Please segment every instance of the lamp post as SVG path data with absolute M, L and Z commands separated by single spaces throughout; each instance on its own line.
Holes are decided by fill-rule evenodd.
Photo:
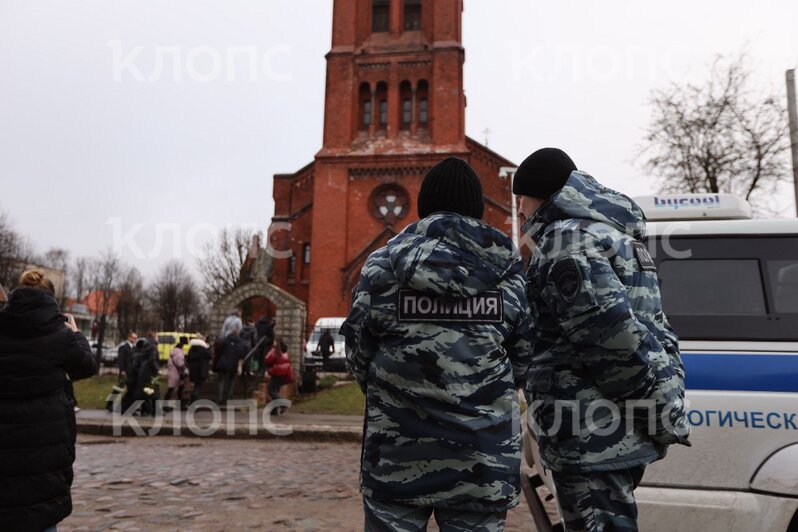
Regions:
M 509 179 L 510 183 L 511 214 L 512 220 L 512 238 L 514 245 L 518 248 L 520 244 L 519 226 L 518 222 L 517 203 L 515 197 L 512 192 L 512 186 L 514 177 L 517 171 L 517 167 L 500 167 L 499 176 L 502 179 Z
M 791 69 L 786 72 L 789 123 L 792 159 L 792 167 L 795 191 L 796 207 L 796 213 L 798 216 L 798 112 L 796 108 L 795 70 Z

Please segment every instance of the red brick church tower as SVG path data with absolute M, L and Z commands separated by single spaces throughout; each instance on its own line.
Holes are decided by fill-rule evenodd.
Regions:
M 332 49 L 327 55 L 327 72 L 324 144 L 313 162 L 295 173 L 274 175 L 275 214 L 271 230 L 271 243 L 276 250 L 293 250 L 292 257 L 274 260 L 271 282 L 308 303 L 308 325 L 312 325 L 319 317 L 344 317 L 349 309 L 351 290 L 367 257 L 417 218 L 416 198 L 423 176 L 432 165 L 449 155 L 463 158 L 473 166 L 482 179 L 486 203 L 484 220 L 510 234 L 511 198 L 510 181 L 499 177 L 500 168 L 515 165 L 465 135 L 465 96 L 463 88 L 464 51 L 461 37 L 463 0 L 334 0 Z

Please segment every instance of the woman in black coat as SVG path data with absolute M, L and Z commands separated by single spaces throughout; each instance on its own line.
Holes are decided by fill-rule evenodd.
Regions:
M 221 405 L 229 399 L 233 391 L 234 381 L 237 374 L 239 361 L 246 353 L 245 347 L 239 335 L 240 331 L 234 328 L 230 334 L 225 339 L 213 371 L 218 374 L 218 385 L 217 404 Z
M 19 287 L 10 294 L 8 304 L 0 313 L 0 530 L 40 532 L 55 526 L 72 512 L 71 492 L 76 436 L 74 401 L 66 394 L 67 376 L 71 382 L 93 376 L 98 368 L 86 338 L 79 332 L 73 317 L 61 315 L 52 284 L 41 271 L 34 270 L 23 273 Z
M 199 399 L 202 387 L 209 374 L 210 364 L 212 357 L 210 350 L 210 346 L 205 341 L 201 334 L 200 337 L 191 340 L 186 362 L 189 373 L 189 378 L 193 385 L 193 389 L 190 401 L 192 403 Z
M 133 397 L 133 401 L 141 401 L 142 406 L 141 409 L 143 415 L 155 415 L 155 401 L 160 397 L 160 392 L 157 385 L 153 388 L 151 388 L 153 381 L 159 374 L 159 356 L 157 346 L 156 334 L 153 332 L 148 332 L 146 340 L 138 340 L 136 347 L 136 352 L 134 353 L 133 372 L 136 373 L 135 385 Z M 146 389 L 151 389 L 152 393 L 148 394 Z

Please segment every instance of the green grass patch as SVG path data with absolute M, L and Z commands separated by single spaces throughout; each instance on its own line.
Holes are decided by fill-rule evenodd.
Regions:
M 102 376 L 97 376 L 76 382 L 73 384 L 76 399 L 79 407 L 83 409 L 101 409 L 105 408 L 106 400 L 117 380 L 117 376 L 107 375 Z
M 79 381 L 74 383 L 74 390 L 78 405 L 82 409 L 104 409 L 106 406 L 106 400 L 119 378 L 115 375 L 102 375 Z M 166 390 L 166 380 L 164 376 L 161 379 L 161 394 Z
M 356 382 L 325 390 L 313 395 L 296 398 L 291 409 L 292 412 L 307 414 L 348 415 L 363 415 L 365 410 L 365 398 Z
M 337 381 L 337 377 L 334 375 L 327 375 L 319 380 L 317 386 L 319 390 L 325 390 L 333 388 Z

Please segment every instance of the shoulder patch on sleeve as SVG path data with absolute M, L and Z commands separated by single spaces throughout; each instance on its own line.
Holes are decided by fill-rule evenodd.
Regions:
M 582 277 L 580 268 L 574 259 L 565 259 L 556 263 L 552 268 L 551 274 L 555 286 L 560 296 L 566 303 L 571 304 L 574 302 L 582 284 Z
M 633 243 L 634 253 L 638 263 L 642 271 L 657 271 L 657 268 L 646 246 L 643 242 L 635 241 Z

